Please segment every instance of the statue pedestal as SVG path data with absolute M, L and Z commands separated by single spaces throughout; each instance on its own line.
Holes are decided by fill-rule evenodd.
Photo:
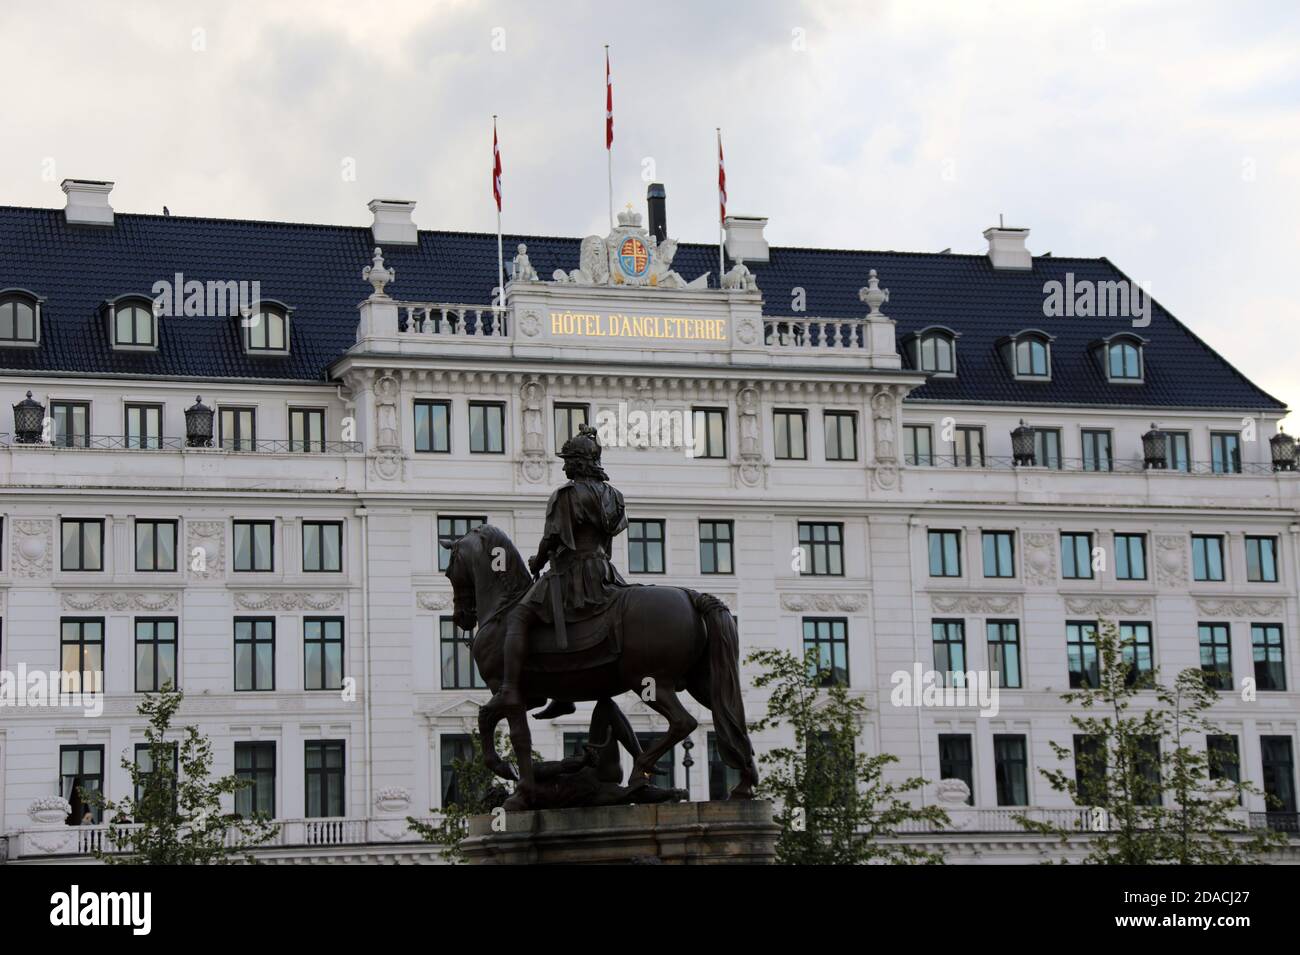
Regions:
M 472 816 L 462 850 L 470 864 L 772 864 L 779 827 L 773 822 L 771 804 L 763 799 L 561 809 L 505 813 L 494 832 L 492 815 Z

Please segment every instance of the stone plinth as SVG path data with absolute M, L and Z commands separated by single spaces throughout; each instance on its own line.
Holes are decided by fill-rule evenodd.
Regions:
M 504 813 L 504 831 L 492 831 L 492 815 L 473 816 L 462 849 L 470 864 L 772 864 L 778 832 L 769 801 L 740 800 L 583 808 Z

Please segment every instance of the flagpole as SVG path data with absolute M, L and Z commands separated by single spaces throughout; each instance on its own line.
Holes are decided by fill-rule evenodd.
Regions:
M 614 220 L 613 213 L 612 165 L 612 81 L 609 64 L 609 45 L 605 43 L 606 63 L 607 114 L 606 118 L 607 138 L 607 165 L 608 187 L 608 215 L 609 227 L 612 233 Z
M 501 201 L 498 191 L 497 200 L 497 239 L 499 296 L 496 304 L 501 307 L 505 307 L 505 293 L 501 215 Z M 499 147 L 497 141 L 497 134 L 496 125 L 497 115 L 493 113 L 494 137 L 494 168 L 499 165 Z

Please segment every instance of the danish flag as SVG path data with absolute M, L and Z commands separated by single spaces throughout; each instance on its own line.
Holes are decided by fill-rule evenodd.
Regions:
M 612 89 L 612 82 L 609 59 L 608 48 L 606 48 L 606 144 L 607 150 L 612 149 L 613 135 Z
M 502 195 L 501 188 L 502 166 L 496 128 L 496 123 L 494 118 L 493 150 L 494 154 L 493 181 L 493 192 L 498 212 L 502 210 Z
M 727 202 L 725 168 L 724 164 L 723 151 L 719 129 L 718 136 L 718 180 L 720 211 L 720 222 L 725 222 L 726 214 L 726 200 Z

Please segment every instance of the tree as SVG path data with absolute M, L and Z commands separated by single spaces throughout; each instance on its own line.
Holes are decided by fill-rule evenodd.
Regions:
M 167 686 L 161 692 L 144 695 L 137 712 L 147 718 L 145 760 L 136 762 L 123 755 L 121 764 L 130 775 L 133 794 L 118 801 L 106 800 L 101 792 L 88 793 L 88 799 L 111 823 L 105 839 L 109 847 L 95 850 L 95 858 L 109 864 L 154 865 L 190 865 L 256 862 L 249 850 L 268 841 L 276 832 L 274 824 L 263 817 L 248 819 L 222 812 L 221 799 L 251 784 L 232 775 L 211 780 L 212 743 L 191 724 L 180 728 L 180 740 L 168 738 L 173 718 L 182 703 L 183 693 Z
M 904 797 L 921 790 L 926 781 L 916 776 L 888 783 L 883 771 L 898 759 L 889 753 L 870 756 L 858 751 L 857 737 L 869 709 L 861 699 L 849 695 L 847 688 L 826 679 L 811 651 L 803 661 L 786 650 L 764 649 L 751 652 L 747 661 L 764 669 L 755 681 L 756 687 L 770 689 L 766 715 L 750 726 L 754 732 L 788 727 L 793 736 L 792 745 L 780 745 L 760 755 L 763 768 L 758 793 L 774 800 L 780 832 L 775 849 L 778 864 L 861 864 L 876 860 L 898 863 L 942 863 L 942 854 L 892 840 L 904 824 L 946 825 L 949 816 L 937 806 L 918 807 Z
M 458 801 L 443 807 L 441 821 L 430 823 L 408 816 L 407 821 L 411 829 L 424 840 L 441 848 L 445 860 L 450 863 L 463 863 L 465 859 L 461 846 L 468 831 L 468 821 L 471 816 L 485 814 L 502 805 L 513 791 L 484 764 L 482 745 L 478 733 L 471 734 L 472 752 L 467 759 L 454 758 L 451 763 L 457 782 Z M 497 728 L 496 737 L 498 752 L 513 754 L 501 729 Z M 514 766 L 513 755 L 506 755 L 507 762 Z
M 1159 670 L 1137 673 L 1132 640 L 1122 639 L 1113 621 L 1102 621 L 1095 641 L 1099 664 L 1097 685 L 1062 694 L 1062 700 L 1087 712 L 1070 716 L 1076 732 L 1074 749 L 1051 741 L 1058 761 L 1074 760 L 1074 776 L 1060 770 L 1040 770 L 1054 790 L 1068 793 L 1077 806 L 1086 809 L 1082 830 L 1071 830 L 1050 823 L 1018 817 L 1025 830 L 1059 836 L 1063 845 L 1083 831 L 1090 833 L 1087 864 L 1239 864 L 1253 861 L 1285 843 L 1285 836 L 1267 830 L 1241 834 L 1237 818 L 1243 796 L 1259 792 L 1250 783 L 1231 778 L 1231 760 L 1200 741 L 1223 734 L 1208 714 L 1219 698 L 1206 673 L 1193 667 L 1179 672 L 1171 687 L 1159 683 Z M 1152 693 L 1158 706 L 1137 711 L 1144 691 Z

